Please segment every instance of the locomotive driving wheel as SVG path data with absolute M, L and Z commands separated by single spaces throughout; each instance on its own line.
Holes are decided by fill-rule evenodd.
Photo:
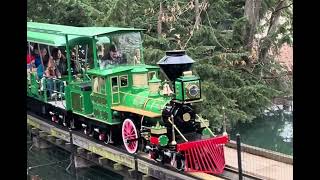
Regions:
M 122 125 L 122 137 L 124 145 L 127 151 L 132 154 L 136 152 L 138 148 L 138 133 L 137 129 L 135 125 L 131 119 L 125 119 L 125 120 Z

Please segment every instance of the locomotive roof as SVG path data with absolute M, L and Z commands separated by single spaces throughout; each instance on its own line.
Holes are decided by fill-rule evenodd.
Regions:
M 71 41 L 80 38 L 91 38 L 95 36 L 100 36 L 114 33 L 127 32 L 139 32 L 144 30 L 142 29 L 131 28 L 111 27 L 79 27 L 62 25 L 42 23 L 32 22 L 27 22 L 27 35 L 28 41 L 40 43 L 57 46 L 65 46 L 65 35 L 68 35 L 68 40 Z
M 91 69 L 87 71 L 89 74 L 105 76 L 113 74 L 130 70 L 137 67 L 142 67 L 150 69 L 157 69 L 160 67 L 149 65 L 142 64 L 140 65 L 135 65 L 137 66 L 129 65 L 119 65 L 111 67 L 107 69 Z

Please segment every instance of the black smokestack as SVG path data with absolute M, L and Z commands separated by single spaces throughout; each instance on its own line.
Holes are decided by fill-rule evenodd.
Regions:
M 165 56 L 157 63 L 170 80 L 170 81 L 174 81 L 179 77 L 183 75 L 181 74 L 185 71 L 187 71 L 191 70 L 192 65 L 195 61 L 191 59 L 187 54 L 186 56 L 185 50 L 176 50 L 174 51 L 167 51 Z

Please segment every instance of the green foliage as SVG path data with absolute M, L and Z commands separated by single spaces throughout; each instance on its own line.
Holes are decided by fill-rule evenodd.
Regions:
M 245 30 L 246 32 L 246 27 L 245 29 L 247 22 L 248 24 L 247 19 L 246 17 L 243 17 L 238 19 L 234 22 L 233 27 L 233 41 L 231 42 L 235 43 L 232 45 L 235 47 L 239 47 L 245 43 L 244 38 L 245 38 L 244 35 Z
M 238 122 L 250 122 L 272 103 L 269 102 L 274 96 L 287 95 L 292 92 L 291 80 L 286 78 L 285 73 L 279 65 L 273 61 L 273 57 L 268 56 L 269 63 L 253 63 L 249 61 L 251 53 L 245 50 L 244 45 L 246 30 L 247 20 L 244 16 L 244 10 L 245 0 L 200 0 L 200 16 L 201 22 L 198 29 L 194 27 L 196 15 L 193 1 L 185 0 L 173 0 L 161 1 L 163 6 L 162 23 L 162 34 L 157 35 L 157 28 L 160 1 L 146 0 L 133 1 L 125 0 L 69 0 L 65 1 L 59 0 L 44 1 L 36 0 L 28 0 L 28 13 L 27 17 L 29 21 L 53 23 L 80 26 L 111 26 L 134 27 L 146 29 L 144 37 L 144 59 L 147 64 L 156 64 L 165 54 L 166 50 L 185 48 L 190 57 L 197 61 L 194 65 L 194 71 L 202 78 L 202 90 L 204 101 L 196 105 L 197 112 L 210 120 L 212 126 L 218 129 L 222 127 L 223 113 L 227 118 L 228 125 L 232 126 Z M 289 18 L 284 24 L 279 25 L 278 29 L 268 39 L 272 44 L 272 48 L 278 49 L 284 43 L 292 44 L 292 9 L 288 8 L 283 10 L 282 16 Z M 273 10 L 279 1 L 273 0 L 263 0 L 261 6 L 260 19 L 265 18 L 266 12 Z M 270 25 L 266 24 L 256 27 L 260 32 Z M 264 80 L 265 76 L 272 76 L 272 79 Z
M 150 48 L 155 48 L 159 49 L 164 50 L 170 49 L 169 40 L 166 40 L 168 39 L 162 37 L 158 38 L 153 37 L 146 34 L 144 36 L 144 46 Z
M 144 55 L 145 63 L 148 64 L 153 64 L 153 65 L 157 63 L 163 56 L 164 58 L 165 53 L 166 52 L 159 49 L 147 48 L 146 50 L 145 48 Z
M 271 105 L 271 98 L 280 94 L 280 92 L 264 84 L 253 81 L 248 78 L 241 72 L 219 67 L 214 65 L 202 64 L 196 66 L 196 70 L 201 77 L 207 77 L 203 79 L 202 88 L 204 94 L 205 102 L 198 107 L 198 109 L 201 109 L 202 114 L 209 119 L 214 119 L 218 118 L 222 113 L 222 106 L 226 108 L 225 113 L 232 126 L 238 121 L 246 122 L 246 121 L 250 122 L 253 118 L 259 115 L 267 106 Z M 215 107 L 218 111 L 210 111 L 213 109 L 208 107 Z M 220 126 L 220 123 L 217 124 Z

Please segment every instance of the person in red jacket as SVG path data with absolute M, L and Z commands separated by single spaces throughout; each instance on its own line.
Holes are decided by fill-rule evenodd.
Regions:
M 27 54 L 27 64 L 33 63 L 31 62 L 36 59 L 33 57 L 35 56 L 30 55 L 32 54 Z
M 31 49 L 32 49 L 30 46 L 30 51 L 29 52 L 29 47 L 27 47 L 27 68 L 29 69 L 33 63 L 35 59 L 35 57 L 31 54 L 32 50 Z

